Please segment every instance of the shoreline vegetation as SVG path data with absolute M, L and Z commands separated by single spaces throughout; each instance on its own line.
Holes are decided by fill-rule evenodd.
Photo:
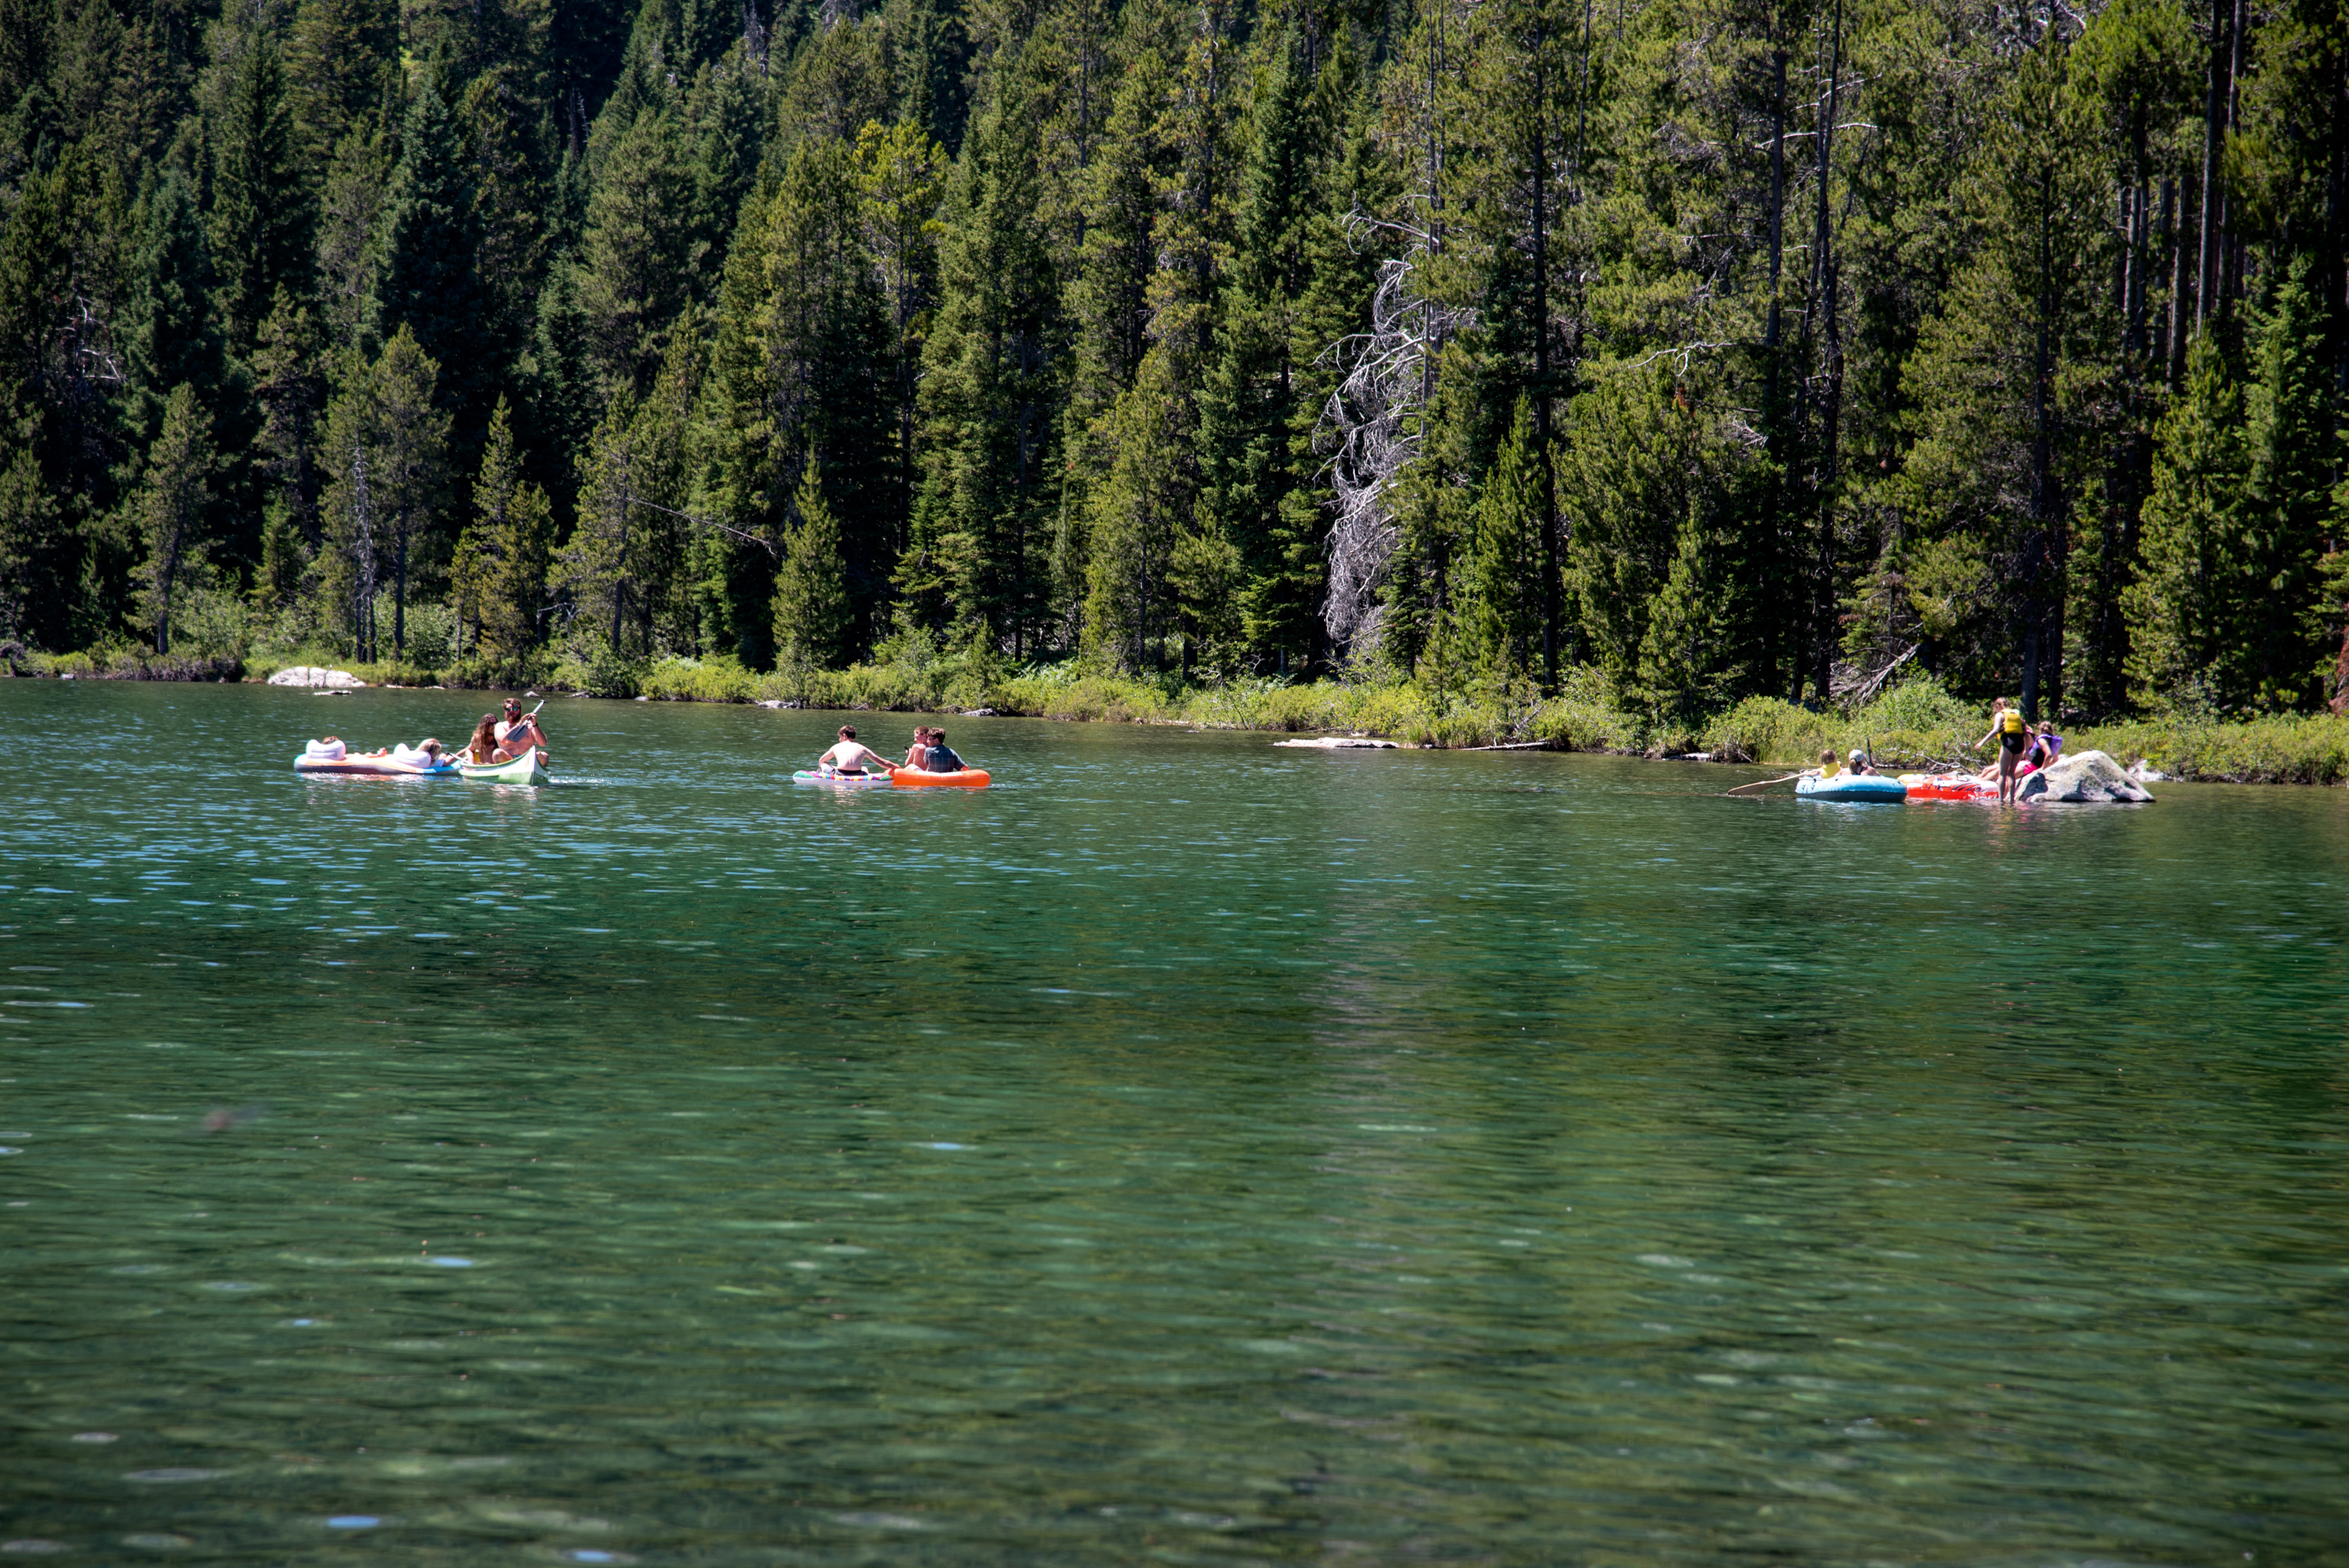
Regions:
M 280 670 L 310 663 L 345 669 L 371 686 L 493 690 L 531 686 L 574 696 L 722 703 L 778 703 L 793 708 L 1177 725 L 1290 733 L 1342 732 L 1445 749 L 1510 746 L 1683 760 L 1785 766 L 1814 764 L 1821 749 L 1864 748 L 1886 772 L 1979 766 L 1989 755 L 1968 745 L 1988 723 L 1984 705 L 1956 699 L 1934 678 L 1917 676 L 1858 707 L 1821 711 L 1774 698 L 1751 697 L 1718 713 L 1680 718 L 1640 712 L 1608 690 L 1596 670 L 1575 670 L 1559 694 L 1471 689 L 1440 691 L 1402 678 L 1186 684 L 1172 672 L 1156 679 L 1088 670 L 1077 660 L 1019 668 L 974 653 L 940 655 L 917 642 L 889 663 L 756 672 L 730 658 L 667 658 L 632 670 L 593 670 L 568 662 L 525 672 L 358 663 L 319 651 L 280 658 L 163 659 L 134 649 L 52 656 L 0 647 L 0 676 L 192 681 L 259 681 Z M 2327 785 L 2349 782 L 2349 721 L 2325 714 L 2249 717 L 2180 712 L 2067 730 L 2068 751 L 2103 750 L 2127 767 L 2141 763 L 2171 779 L 2195 782 Z

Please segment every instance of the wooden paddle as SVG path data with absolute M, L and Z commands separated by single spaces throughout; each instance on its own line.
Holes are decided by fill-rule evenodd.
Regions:
M 1805 775 L 1799 773 L 1766 781 L 1760 781 L 1734 787 L 1723 793 L 1732 796 L 1744 790 L 1757 789 L 1796 780 Z

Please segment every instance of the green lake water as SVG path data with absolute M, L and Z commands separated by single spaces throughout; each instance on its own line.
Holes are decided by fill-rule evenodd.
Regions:
M 289 759 L 316 732 L 370 744 L 466 732 L 480 694 L 0 681 L 0 1549 L 75 1561 L 756 1563 L 2349 1563 L 2348 791 L 2161 787 L 2149 808 L 1848 807 L 1718 796 L 1749 771 L 1533 753 L 1312 753 L 1250 735 L 976 719 L 948 725 L 994 789 L 831 793 L 791 787 L 840 715 L 564 700 L 548 704 L 555 786 L 298 779 Z M 912 719 L 863 714 L 866 738 L 901 751 Z

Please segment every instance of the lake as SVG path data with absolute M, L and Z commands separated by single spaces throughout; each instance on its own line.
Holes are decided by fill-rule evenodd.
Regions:
M 76 1561 L 755 1563 L 2349 1563 L 2348 792 L 2161 785 L 2150 807 L 1839 806 L 1718 794 L 1764 771 L 1538 753 L 1300 753 L 1250 733 L 948 719 L 989 791 L 793 789 L 842 717 L 901 753 L 914 718 L 554 700 L 553 787 L 296 777 L 305 738 L 460 740 L 482 694 L 0 681 L 0 1549 Z

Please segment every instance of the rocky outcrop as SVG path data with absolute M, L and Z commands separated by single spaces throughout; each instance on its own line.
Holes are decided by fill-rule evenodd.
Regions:
M 364 686 L 364 682 L 347 671 L 321 667 L 295 666 L 278 670 L 268 678 L 268 685 L 278 686 L 356 690 Z
M 2154 798 L 2131 780 L 2126 772 L 2105 752 L 2093 750 L 2064 756 L 2050 766 L 2021 781 L 2015 797 L 2020 800 L 2064 803 L 2149 802 Z

